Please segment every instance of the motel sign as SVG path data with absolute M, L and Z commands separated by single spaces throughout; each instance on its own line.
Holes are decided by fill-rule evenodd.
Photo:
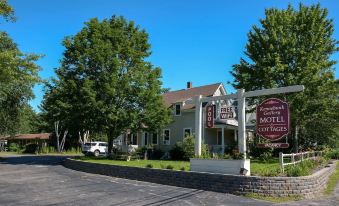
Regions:
M 287 102 L 281 100 L 276 98 L 269 98 L 262 102 L 261 104 L 257 106 L 256 113 L 256 118 L 257 122 L 256 126 L 257 130 L 257 134 L 268 140 L 272 141 L 276 141 L 287 135 L 289 132 L 289 110 Z

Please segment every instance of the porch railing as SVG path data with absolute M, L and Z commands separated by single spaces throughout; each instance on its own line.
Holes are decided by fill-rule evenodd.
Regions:
M 314 159 L 319 156 L 322 156 L 322 151 L 313 151 L 309 152 L 303 152 L 299 153 L 283 154 L 281 151 L 279 154 L 279 158 L 280 168 L 283 173 L 284 173 L 284 167 L 288 165 L 295 165 L 302 162 L 302 161 L 310 159 Z M 288 157 L 290 158 L 290 162 L 284 163 L 284 158 L 285 158 Z

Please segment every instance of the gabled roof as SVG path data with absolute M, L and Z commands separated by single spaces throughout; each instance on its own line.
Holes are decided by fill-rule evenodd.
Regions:
M 181 102 L 199 95 L 201 95 L 205 97 L 213 96 L 214 94 L 217 90 L 222 84 L 223 83 L 216 83 L 214 84 L 196 87 L 180 90 L 165 93 L 162 95 L 166 106 L 170 106 L 176 103 Z M 194 105 L 184 105 L 184 109 L 194 108 L 193 107 Z

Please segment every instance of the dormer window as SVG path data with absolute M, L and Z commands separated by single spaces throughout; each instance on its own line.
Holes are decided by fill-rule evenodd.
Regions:
M 180 104 L 176 104 L 175 107 L 175 111 L 174 112 L 175 116 L 180 116 L 181 114 L 181 105 Z

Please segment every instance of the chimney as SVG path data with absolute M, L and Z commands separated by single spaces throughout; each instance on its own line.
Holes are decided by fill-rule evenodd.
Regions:
M 192 82 L 187 82 L 187 89 L 193 88 L 192 87 Z

